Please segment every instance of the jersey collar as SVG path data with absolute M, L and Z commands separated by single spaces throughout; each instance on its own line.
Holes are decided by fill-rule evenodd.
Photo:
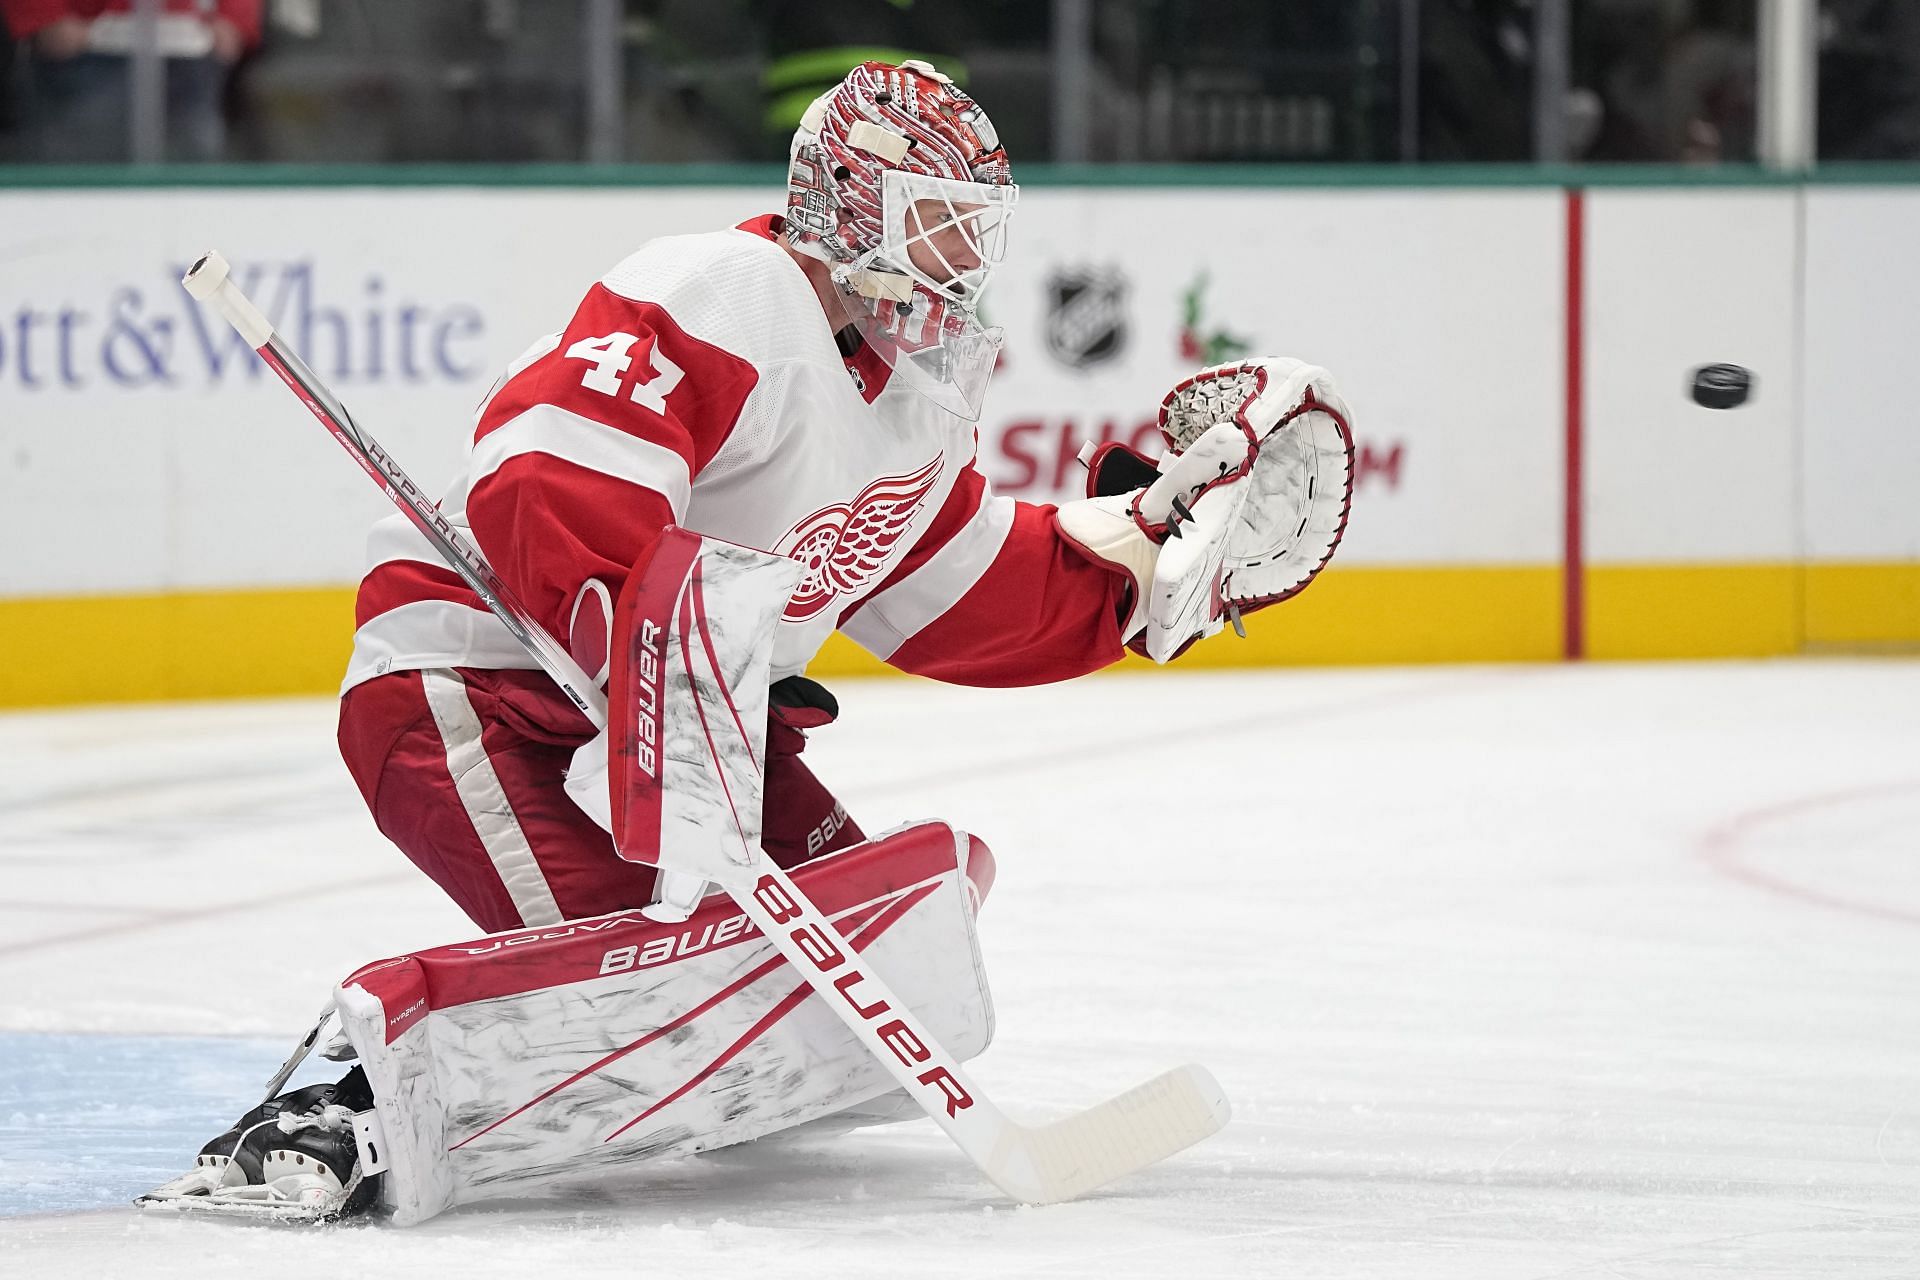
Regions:
M 784 217 L 779 214 L 766 214 L 748 220 L 737 225 L 736 229 L 756 235 L 771 241 L 778 241 L 782 237 L 784 230 Z

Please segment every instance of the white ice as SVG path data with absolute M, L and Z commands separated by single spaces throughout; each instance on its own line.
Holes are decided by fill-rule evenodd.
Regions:
M 808 758 L 871 830 L 917 815 L 944 816 L 988 839 L 1001 868 L 981 926 L 1000 1019 L 976 1078 L 1015 1113 L 1052 1118 L 1189 1059 L 1211 1066 L 1235 1102 L 1232 1126 L 1199 1148 L 1081 1202 L 1037 1210 L 1005 1204 L 926 1122 L 818 1143 L 777 1142 L 636 1170 L 586 1197 L 459 1210 L 419 1229 L 260 1230 L 106 1209 L 0 1217 L 0 1273 L 9 1276 L 539 1277 L 1042 1276 L 1574 1278 L 1920 1276 L 1920 662 L 1767 662 L 1119 676 L 1038 691 L 981 693 L 893 681 L 843 685 L 843 722 L 816 734 Z M 331 983 L 362 962 L 473 932 L 374 831 L 333 752 L 330 702 L 316 700 L 0 716 L 0 1032 L 88 1032 L 152 1055 L 156 1099 L 194 1066 L 128 1034 L 225 1036 L 268 1058 L 313 1016 Z M 97 1183 L 139 1142 L 140 1099 L 92 1099 L 80 1160 Z M 0 1197 L 51 1157 L 35 1139 L 36 1115 L 0 1113 Z M 253 1098 L 205 1101 L 207 1137 Z

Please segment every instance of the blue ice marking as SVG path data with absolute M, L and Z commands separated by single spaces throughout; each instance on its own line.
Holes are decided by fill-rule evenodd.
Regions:
M 292 1047 L 293 1039 L 168 1037 L 0 1032 L 0 1216 L 114 1207 L 184 1171 L 202 1146 L 261 1100 L 265 1084 Z M 338 1077 L 345 1069 L 331 1062 L 308 1062 L 287 1087 Z

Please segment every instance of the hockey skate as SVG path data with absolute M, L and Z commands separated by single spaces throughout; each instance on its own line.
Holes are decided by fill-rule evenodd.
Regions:
M 375 1201 L 379 1176 L 362 1161 L 354 1120 L 374 1104 L 364 1073 L 357 1068 L 337 1083 L 312 1085 L 278 1095 L 252 1109 L 229 1130 L 205 1144 L 189 1171 L 136 1199 L 136 1205 L 294 1223 L 329 1221 L 366 1212 Z

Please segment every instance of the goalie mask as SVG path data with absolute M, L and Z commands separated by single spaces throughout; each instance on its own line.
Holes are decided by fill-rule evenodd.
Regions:
M 989 277 L 1004 255 L 1006 225 L 1017 197 L 1004 151 L 985 112 L 949 79 L 921 61 L 864 63 L 809 108 L 792 143 L 785 233 L 792 248 L 829 264 L 835 282 L 857 305 L 862 336 L 901 378 L 945 409 L 976 420 L 1001 344 L 1001 330 L 982 326 L 977 309 Z

